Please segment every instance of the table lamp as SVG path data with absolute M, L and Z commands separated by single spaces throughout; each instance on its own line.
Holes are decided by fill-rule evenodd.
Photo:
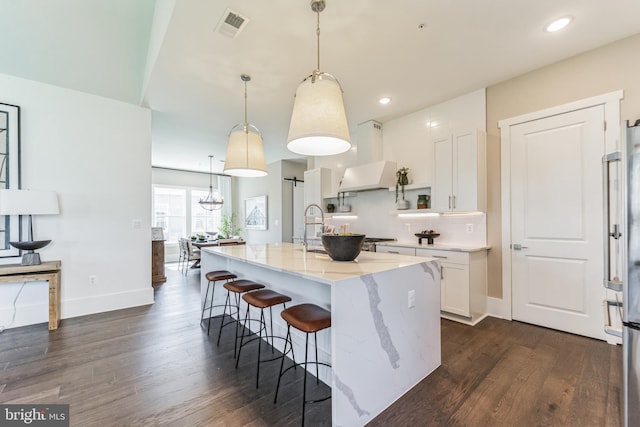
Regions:
M 59 214 L 59 207 L 56 193 L 52 191 L 41 191 L 8 189 L 0 189 L 0 215 L 28 215 L 28 241 L 8 242 L 14 247 L 18 249 L 27 251 L 22 257 L 21 265 L 34 265 L 41 264 L 40 255 L 34 251 L 44 247 L 52 241 L 50 240 L 34 241 L 33 236 L 32 215 L 52 215 Z

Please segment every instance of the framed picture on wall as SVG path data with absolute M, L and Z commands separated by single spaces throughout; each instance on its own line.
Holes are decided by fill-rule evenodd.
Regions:
M 20 189 L 21 185 L 20 180 L 20 107 L 15 105 L 0 103 L 0 189 Z M 20 216 L 16 215 L 0 215 L 0 257 L 17 257 L 21 255 L 21 251 L 11 246 L 8 242 L 22 240 L 22 221 Z
M 256 230 L 266 230 L 268 222 L 267 213 L 267 195 L 259 196 L 245 199 L 245 208 L 244 212 L 245 222 L 245 229 Z

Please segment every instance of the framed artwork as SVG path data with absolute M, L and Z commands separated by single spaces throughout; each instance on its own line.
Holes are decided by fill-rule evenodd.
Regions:
M 245 222 L 245 229 L 256 230 L 266 230 L 268 222 L 267 221 L 267 195 L 255 197 L 245 199 L 245 208 L 244 212 Z
M 0 103 L 0 189 L 20 189 L 21 185 L 20 178 L 20 107 L 15 105 Z M 21 231 L 22 227 L 21 217 L 16 215 L 0 216 L 0 257 L 17 257 L 21 255 L 21 251 L 11 246 L 8 242 L 21 240 L 22 235 Z

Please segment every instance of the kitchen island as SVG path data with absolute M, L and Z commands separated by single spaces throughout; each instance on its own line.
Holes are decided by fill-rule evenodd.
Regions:
M 276 291 L 290 295 L 293 300 L 288 306 L 309 302 L 325 307 L 332 312 L 332 327 L 317 334 L 319 360 L 331 363 L 332 369 L 320 370 L 320 379 L 332 387 L 332 424 L 338 426 L 359 426 L 367 423 L 439 366 L 441 362 L 440 317 L 440 268 L 438 260 L 384 253 L 362 252 L 354 262 L 334 262 L 325 254 L 302 250 L 301 246 L 288 243 L 202 248 L 202 272 L 224 269 L 234 272 L 240 278 L 257 281 Z M 274 333 L 283 337 L 286 333 L 286 326 L 276 309 L 274 315 Z M 301 333 L 293 336 L 295 353 L 298 359 L 304 354 L 304 338 Z M 225 292 L 216 289 L 215 303 L 223 304 Z M 204 297 L 207 282 L 202 274 L 201 292 Z M 281 350 L 283 345 L 276 343 L 276 347 Z

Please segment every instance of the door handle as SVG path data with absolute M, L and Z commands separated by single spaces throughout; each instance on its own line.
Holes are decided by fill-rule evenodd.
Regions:
M 618 151 L 604 155 L 602 159 L 603 189 L 604 209 L 603 213 L 604 227 L 604 248 L 603 252 L 604 270 L 604 286 L 609 289 L 616 291 L 621 292 L 623 288 L 623 284 L 621 280 L 616 277 L 612 279 L 611 268 L 610 249 L 611 241 L 608 237 L 612 237 L 617 240 L 621 237 L 618 224 L 611 224 L 610 213 L 610 208 L 611 204 L 609 190 L 610 165 L 614 162 L 622 162 L 622 153 Z M 611 225 L 613 225 L 613 232 L 609 232 Z
M 513 244 L 512 246 L 513 250 L 521 251 L 519 250 L 523 249 L 527 249 L 529 247 L 523 246 L 520 244 Z

